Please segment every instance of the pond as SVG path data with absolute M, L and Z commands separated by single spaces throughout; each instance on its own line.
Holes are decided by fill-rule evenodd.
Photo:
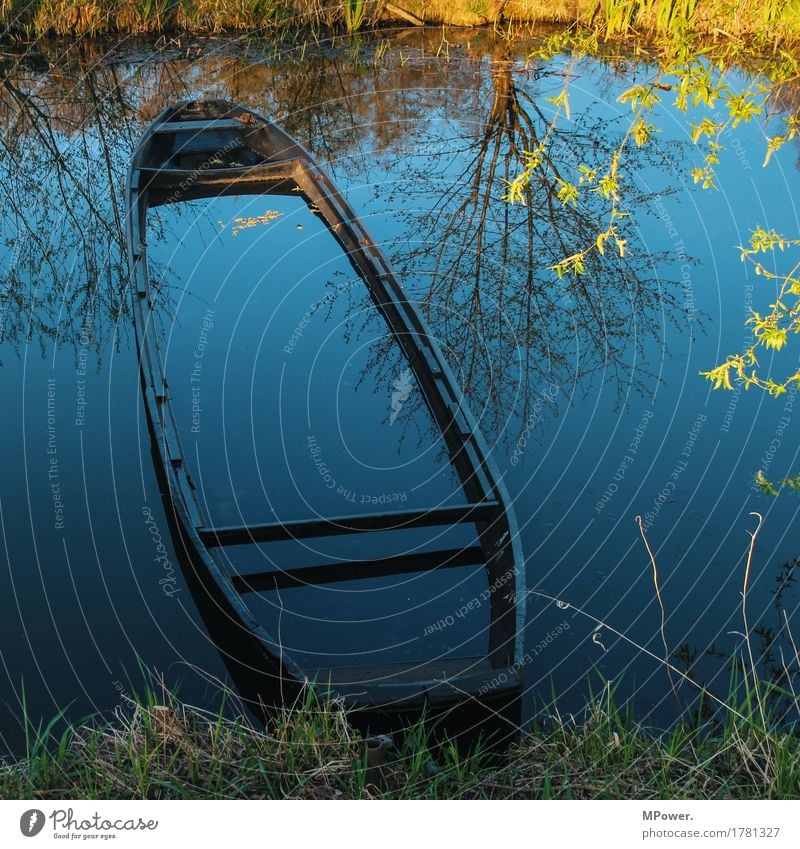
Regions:
M 578 166 L 601 167 L 616 151 L 631 119 L 618 95 L 654 72 L 647 62 L 624 57 L 529 59 L 533 42 L 509 43 L 488 33 L 436 30 L 281 54 L 274 46 L 220 39 L 185 44 L 44 46 L 4 58 L 0 182 L 3 438 L 6 447 L 0 499 L 2 548 L 0 730 L 5 751 L 19 748 L 23 700 L 32 718 L 109 712 L 142 683 L 142 669 L 154 671 L 191 704 L 213 705 L 226 668 L 177 564 L 160 495 L 142 401 L 123 242 L 125 172 L 138 136 L 166 105 L 185 98 L 224 97 L 274 119 L 306 146 L 344 192 L 417 300 L 466 393 L 514 503 L 528 572 L 525 683 L 528 712 L 544 708 L 556 693 L 561 711 L 575 711 L 608 680 L 648 723 L 667 725 L 679 711 L 663 662 L 666 644 L 674 667 L 725 697 L 733 658 L 743 652 L 742 590 L 754 510 L 765 516 L 753 553 L 747 600 L 753 643 L 767 677 L 793 665 L 787 627 L 796 611 L 797 497 L 766 498 L 752 484 L 757 469 L 779 479 L 800 469 L 793 391 L 777 400 L 757 391 L 715 392 L 699 374 L 746 346 L 748 309 L 765 309 L 772 294 L 735 250 L 756 226 L 798 234 L 797 145 L 787 143 L 764 169 L 764 126 L 755 120 L 725 133 L 716 191 L 703 190 L 689 175 L 701 160 L 685 117 L 665 105 L 654 110 L 654 141 L 625 152 L 625 207 L 631 212 L 625 258 L 595 257 L 582 277 L 559 279 L 550 267 L 598 233 L 602 206 L 560 204 L 555 176 L 575 177 Z M 329 496 L 308 502 L 324 451 L 334 478 L 354 497 L 379 497 L 359 479 L 359 468 L 382 469 L 382 492 L 406 501 L 448 498 L 455 484 L 430 442 L 427 412 L 404 377 L 404 365 L 383 352 L 374 314 L 316 234 L 314 216 L 301 219 L 291 197 L 264 208 L 239 197 L 212 208 L 202 202 L 163 208 L 153 220 L 152 254 L 170 324 L 167 366 L 185 400 L 176 407 L 189 431 L 203 421 L 197 450 L 217 494 L 221 522 L 243 505 L 284 518 L 337 508 Z M 381 612 L 368 621 L 353 587 L 332 601 L 301 590 L 282 599 L 286 638 L 301 651 L 351 654 L 403 641 L 413 655 L 426 621 L 455 611 L 420 612 L 423 599 L 440 594 L 431 585 L 373 587 Z M 526 207 L 502 200 L 524 156 L 547 131 L 569 67 L 571 115 L 554 129 L 550 176 L 533 181 Z M 313 306 L 309 333 L 344 327 L 351 345 L 297 346 L 272 405 L 252 410 L 252 387 L 275 378 L 272 363 Z M 290 298 L 257 283 L 240 292 L 231 282 L 267 267 L 283 278 L 309 257 L 320 261 Z M 191 394 L 198 344 L 208 351 L 198 395 Z M 224 392 L 241 420 L 220 421 L 218 396 Z M 690 705 L 694 690 L 677 674 L 677 698 Z M 658 583 L 638 525 L 638 515 L 656 559 Z M 271 242 L 269 212 L 288 226 Z M 319 435 L 334 420 L 341 426 L 333 445 Z M 750 85 L 745 73 L 728 74 L 733 88 Z M 774 363 L 797 360 L 791 345 Z M 476 592 L 465 581 L 458 603 Z M 255 471 L 271 473 L 266 488 Z

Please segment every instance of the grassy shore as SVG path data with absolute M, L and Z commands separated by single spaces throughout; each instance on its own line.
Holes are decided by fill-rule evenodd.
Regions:
M 750 711 L 747 703 L 727 712 L 721 724 L 685 724 L 660 737 L 620 714 L 606 689 L 579 717 L 568 720 L 551 711 L 500 753 L 475 745 L 468 753 L 437 736 L 421 721 L 388 748 L 380 765 L 369 755 L 367 741 L 353 729 L 342 709 L 317 703 L 313 698 L 275 715 L 265 730 L 221 710 L 217 716 L 185 705 L 167 694 L 128 702 L 119 708 L 112 722 L 94 721 L 53 736 L 54 723 L 29 736 L 27 758 L 0 766 L 0 798 L 140 799 L 207 798 L 369 799 L 374 798 L 702 798 L 800 798 L 800 737 L 795 733 L 764 728 L 759 710 Z
M 319 33 L 329 29 L 353 31 L 392 21 L 410 24 L 444 24 L 460 26 L 543 24 L 577 25 L 590 27 L 611 38 L 632 33 L 650 36 L 684 30 L 708 37 L 725 38 L 732 36 L 765 40 L 773 44 L 796 43 L 800 38 L 800 0 L 583 0 L 400 0 L 396 3 L 385 0 L 0 0 L 0 20 L 7 35 L 31 39 L 45 34 L 78 35 L 245 31 L 279 35 L 304 30 Z

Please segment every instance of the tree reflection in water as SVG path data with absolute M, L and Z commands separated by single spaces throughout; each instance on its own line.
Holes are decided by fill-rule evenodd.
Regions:
M 318 156 L 346 173 L 369 172 L 375 163 L 395 174 L 382 202 L 397 210 L 406 248 L 393 246 L 393 257 L 425 311 L 488 433 L 495 438 L 513 412 L 525 419 L 543 381 L 569 388 L 596 372 L 616 382 L 620 397 L 653 381 L 632 359 L 660 334 L 665 315 L 677 321 L 676 292 L 657 275 L 658 257 L 640 251 L 621 261 L 589 254 L 585 276 L 558 281 L 550 266 L 593 239 L 602 227 L 603 204 L 563 205 L 556 196 L 559 177 L 572 175 L 578 163 L 603 164 L 618 144 L 617 132 L 590 107 L 552 131 L 543 162 L 527 190 L 526 205 L 512 207 L 503 200 L 506 184 L 519 171 L 525 152 L 535 148 L 550 126 L 545 97 L 561 85 L 559 70 L 550 64 L 526 68 L 506 42 L 484 43 L 455 64 L 429 56 L 424 39 L 398 61 L 390 52 L 372 65 L 333 55 L 276 63 L 236 53 L 234 46 L 196 59 L 94 55 L 90 48 L 47 57 L 47 68 L 26 57 L 6 68 L 1 90 L 0 207 L 8 250 L 3 267 L 3 339 L 15 345 L 57 339 L 75 344 L 85 333 L 100 352 L 118 327 L 127 333 L 129 315 L 122 235 L 122 183 L 132 147 L 145 124 L 170 102 L 193 95 L 231 98 L 279 120 Z M 669 165 L 667 155 L 651 145 L 625 173 L 650 165 Z M 386 369 L 387 386 L 397 377 L 383 350 L 374 350 L 374 369 Z M 628 209 L 643 208 L 649 196 L 631 185 L 626 187 Z M 414 143 L 424 144 L 424 153 L 403 153 Z
M 503 200 L 508 184 L 520 170 L 526 151 L 536 150 L 550 127 L 552 110 L 546 114 L 541 104 L 562 85 L 559 72 L 545 65 L 527 70 L 504 49 L 490 59 L 486 120 L 472 119 L 473 134 L 458 160 L 467 164 L 453 176 L 427 162 L 410 176 L 412 180 L 437 180 L 436 200 L 418 223 L 417 244 L 404 267 L 428 272 L 425 300 L 429 314 L 476 404 L 485 406 L 484 426 L 496 434 L 517 403 L 523 421 L 529 418 L 532 404 L 544 385 L 556 385 L 567 391 L 588 391 L 589 379 L 594 372 L 615 385 L 620 399 L 632 389 L 652 392 L 655 375 L 634 360 L 648 345 L 661 338 L 663 320 L 680 321 L 677 287 L 660 277 L 657 268 L 667 255 L 635 250 L 624 259 L 589 253 L 585 275 L 558 279 L 551 266 L 593 242 L 606 225 L 604 204 L 594 195 L 575 207 L 558 200 L 558 179 L 573 180 L 578 164 L 600 168 L 608 163 L 624 132 L 588 108 L 566 125 L 552 128 L 543 159 L 525 193 L 525 206 L 511 206 Z M 650 165 L 669 168 L 672 156 L 664 151 L 630 151 L 638 160 L 626 169 L 630 174 Z M 624 188 L 628 209 L 646 210 L 651 197 L 631 183 Z M 635 243 L 634 226 L 630 223 L 628 241 Z M 443 160 L 453 157 L 447 150 L 440 155 Z

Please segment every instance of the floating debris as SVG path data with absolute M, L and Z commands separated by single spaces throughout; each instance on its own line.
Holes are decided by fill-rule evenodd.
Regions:
M 269 210 L 262 215 L 254 217 L 240 217 L 233 219 L 234 226 L 231 232 L 234 237 L 242 230 L 253 228 L 260 224 L 266 224 L 280 216 L 282 214 L 273 210 Z

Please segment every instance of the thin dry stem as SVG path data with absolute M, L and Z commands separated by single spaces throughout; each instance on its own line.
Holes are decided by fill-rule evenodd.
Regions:
M 749 515 L 757 517 L 758 523 L 754 531 L 747 531 L 751 539 L 749 545 L 742 592 L 742 610 L 744 633 L 751 673 L 754 685 L 754 690 L 764 730 L 767 726 L 765 714 L 759 686 L 757 671 L 753 656 L 746 602 L 755 542 L 763 522 L 763 515 L 752 511 Z
M 651 562 L 653 571 L 653 581 L 656 595 L 660 608 L 661 615 L 660 628 L 660 632 L 665 654 L 665 664 L 670 683 L 673 693 L 680 708 L 683 709 L 674 680 L 672 676 L 669 660 L 670 655 L 665 632 L 665 609 L 660 591 L 657 564 L 653 553 L 651 549 L 644 530 L 641 515 L 636 515 L 635 520 L 637 523 Z

